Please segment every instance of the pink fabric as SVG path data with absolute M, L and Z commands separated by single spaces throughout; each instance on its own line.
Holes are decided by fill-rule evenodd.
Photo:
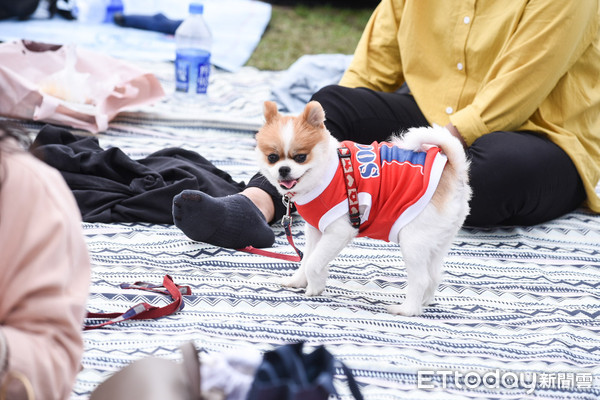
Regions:
M 31 42 L 15 41 L 0 44 L 0 112 L 3 116 L 40 121 L 82 129 L 92 132 L 105 131 L 109 123 L 123 108 L 153 103 L 164 96 L 164 90 L 155 76 L 145 72 L 130 64 L 96 52 L 73 46 L 55 46 L 44 51 L 33 51 Z
M 25 374 L 33 385 L 37 399 L 68 399 L 78 371 L 83 350 L 82 325 L 89 288 L 90 262 L 82 230 L 80 213 L 71 192 L 58 172 L 27 153 L 20 151 L 14 152 L 0 151 L 0 269 L 0 331 L 6 339 L 9 350 L 8 369 Z M 10 392 L 7 398 L 20 399 L 22 394 Z M 10 143 L 4 140 L 3 147 Z

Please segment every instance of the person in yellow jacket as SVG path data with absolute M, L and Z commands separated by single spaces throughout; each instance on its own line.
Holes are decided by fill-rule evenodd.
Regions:
M 445 125 L 463 140 L 471 160 L 471 182 L 474 192 L 468 224 L 480 225 L 535 224 L 558 217 L 585 203 L 593 210 L 600 213 L 600 200 L 595 191 L 600 175 L 600 65 L 599 0 L 585 0 L 570 2 L 551 0 L 516 0 L 508 2 L 489 1 L 383 0 L 373 14 L 358 45 L 352 62 L 339 84 L 348 87 L 373 89 L 376 93 L 343 95 L 343 104 L 332 104 L 331 96 L 343 94 L 344 90 L 328 89 L 334 93 L 317 95 L 327 109 L 329 120 L 343 118 L 344 130 L 357 123 L 367 130 L 368 121 L 389 118 L 389 128 L 396 131 L 394 117 L 400 111 L 385 108 L 402 109 L 405 101 L 414 104 L 407 110 L 416 123 Z M 377 92 L 392 93 L 406 82 L 410 93 L 380 98 Z M 373 110 L 362 108 L 368 103 Z
M 542 223 L 561 216 L 583 205 L 600 213 L 600 199 L 595 191 L 600 177 L 600 0 L 559 1 L 555 0 L 382 0 L 373 13 L 358 44 L 351 63 L 338 85 L 326 86 L 312 96 L 325 107 L 327 127 L 337 139 L 367 143 L 384 140 L 413 126 L 443 125 L 462 141 L 471 163 L 470 178 L 473 194 L 467 226 L 531 225 Z M 238 242 L 265 234 L 268 225 L 255 223 L 260 219 L 271 222 L 284 212 L 276 193 L 261 176 L 256 175 L 242 194 L 223 200 L 201 196 L 179 200 L 180 221 L 195 221 L 191 231 L 196 239 L 211 242 L 213 232 L 205 231 L 201 222 L 206 215 L 225 210 L 228 220 L 236 221 L 234 213 L 246 216 L 258 213 L 251 228 L 235 228 Z M 221 223 L 218 235 L 223 236 L 234 224 Z

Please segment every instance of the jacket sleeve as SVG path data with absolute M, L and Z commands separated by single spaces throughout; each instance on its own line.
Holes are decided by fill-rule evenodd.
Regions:
M 0 302 L 1 333 L 6 341 L 8 355 L 6 371 L 17 372 L 25 375 L 34 388 L 36 399 L 69 399 L 76 375 L 79 371 L 83 349 L 82 324 L 89 287 L 90 263 L 81 225 L 81 216 L 72 195 L 59 173 L 27 154 L 9 155 L 2 153 L 4 171 L 0 199 L 0 264 L 4 270 L 0 283 L 2 294 Z M 8 385 L 9 393 L 8 398 L 20 399 L 22 395 L 23 385 Z M 4 158 L 18 159 L 7 165 Z
M 458 129 L 469 145 L 476 139 L 486 133 L 499 130 L 516 130 L 530 118 L 549 95 L 558 82 L 592 42 L 597 29 L 598 0 L 583 0 L 566 2 L 550 0 L 532 0 L 527 3 L 520 20 L 514 32 L 507 40 L 471 104 L 451 116 L 450 120 Z
M 397 39 L 397 34 L 404 3 L 404 0 L 382 0 L 373 13 L 365 28 L 355 51 L 353 59 L 340 81 L 340 85 L 350 87 L 366 87 L 374 90 L 390 92 L 400 87 L 404 81 L 400 51 Z

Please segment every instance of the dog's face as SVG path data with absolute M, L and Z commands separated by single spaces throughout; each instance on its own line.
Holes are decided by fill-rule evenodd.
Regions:
M 324 125 L 325 115 L 320 103 L 313 101 L 309 103 L 298 117 L 284 116 L 278 113 L 276 103 L 266 101 L 264 107 L 265 125 L 260 129 L 256 136 L 257 145 L 256 149 L 262 174 L 283 194 L 294 195 L 306 193 L 318 184 L 322 175 L 328 154 L 330 139 L 330 135 Z

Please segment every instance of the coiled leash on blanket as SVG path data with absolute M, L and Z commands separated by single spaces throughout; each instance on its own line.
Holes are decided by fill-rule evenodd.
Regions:
M 171 303 L 163 307 L 156 307 L 144 302 L 138 304 L 132 307 L 124 313 L 94 313 L 88 312 L 86 319 L 107 319 L 109 320 L 95 324 L 84 322 L 84 330 L 96 329 L 107 325 L 125 321 L 131 319 L 154 319 L 172 314 L 177 311 L 179 311 L 184 308 L 183 296 L 192 294 L 190 286 L 183 286 L 175 284 L 169 275 L 165 275 L 163 279 L 163 284 L 159 285 L 142 282 L 137 282 L 133 284 L 123 283 L 119 286 L 123 289 L 134 289 L 150 291 L 163 294 L 168 295 L 174 300 Z
M 286 209 L 286 213 L 282 218 L 281 223 L 284 229 L 288 242 L 293 248 L 297 255 L 288 255 L 255 248 L 252 246 L 248 246 L 237 250 L 249 253 L 295 262 L 301 261 L 304 253 L 295 246 L 291 229 L 293 220 L 291 213 L 291 206 L 292 202 L 288 196 L 283 196 L 282 201 Z

